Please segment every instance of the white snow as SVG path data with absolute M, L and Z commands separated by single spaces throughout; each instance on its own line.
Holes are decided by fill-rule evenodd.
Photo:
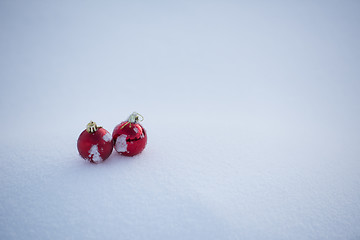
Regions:
M 103 140 L 106 142 L 110 142 L 112 139 L 112 137 L 110 133 L 106 133 L 103 137 Z
M 85 1 L 18 1 L 0 1 L 0 239 L 41 239 L 202 240 L 266 240 L 270 239 L 313 240 L 360 239 L 360 43 L 360 1 L 200 1 Z M 126 157 L 114 151 L 108 159 L 98 165 L 82 160 L 77 151 L 76 140 L 91 119 L 110 132 L 134 111 L 144 116 L 143 126 L 148 136 L 147 146 L 139 156 Z
M 90 158 L 96 163 L 98 163 L 104 160 L 102 159 L 98 150 L 98 145 L 94 145 L 90 148 L 89 153 L 89 158 Z
M 121 134 L 123 135 L 118 136 L 115 143 L 115 146 L 114 146 L 117 152 L 126 152 L 127 150 L 127 146 L 128 146 L 126 141 L 127 135 L 125 134 Z

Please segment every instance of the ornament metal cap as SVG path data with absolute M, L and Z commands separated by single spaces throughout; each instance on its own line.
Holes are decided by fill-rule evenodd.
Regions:
M 101 129 L 101 126 L 97 126 L 97 124 L 95 122 L 91 121 L 87 124 L 86 130 L 88 133 L 92 133 L 96 132 L 100 127 Z

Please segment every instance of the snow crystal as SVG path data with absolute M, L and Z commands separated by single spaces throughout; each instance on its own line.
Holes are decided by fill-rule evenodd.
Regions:
M 104 159 L 102 159 L 98 150 L 98 145 L 93 145 L 89 151 L 89 158 L 96 163 L 98 163 L 102 161 Z
M 137 132 L 138 134 L 138 129 L 136 128 L 137 127 L 133 128 L 136 134 Z
M 112 137 L 110 133 L 106 133 L 103 137 L 103 140 L 106 142 L 110 142 L 112 139 Z
M 127 144 L 126 139 L 127 135 L 123 134 L 118 137 L 117 138 L 115 145 L 115 148 L 117 152 L 126 152 L 127 150 Z

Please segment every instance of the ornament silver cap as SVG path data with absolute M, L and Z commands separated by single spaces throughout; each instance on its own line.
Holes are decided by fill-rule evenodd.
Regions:
M 127 121 L 121 128 L 121 129 L 128 125 L 129 125 L 130 129 L 131 128 L 131 124 L 135 124 L 144 120 L 144 117 L 138 113 L 137 112 L 133 112 L 129 117 Z

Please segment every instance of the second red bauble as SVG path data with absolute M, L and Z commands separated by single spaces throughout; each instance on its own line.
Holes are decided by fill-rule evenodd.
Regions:
M 133 156 L 141 153 L 144 149 L 147 143 L 147 135 L 145 130 L 138 122 L 138 113 L 134 113 L 129 117 L 128 121 L 125 121 L 119 124 L 115 127 L 112 135 L 114 148 L 119 154 L 126 156 Z

